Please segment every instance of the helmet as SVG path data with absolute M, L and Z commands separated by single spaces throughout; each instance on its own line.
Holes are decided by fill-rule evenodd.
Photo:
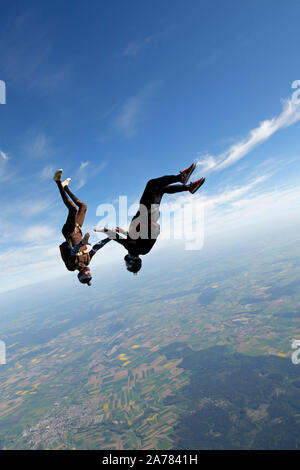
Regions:
M 78 278 L 81 283 L 91 285 L 91 280 L 92 278 L 91 273 L 89 267 L 83 267 L 78 274 Z
M 138 273 L 142 266 L 142 260 L 138 257 L 140 256 L 134 256 L 129 254 L 124 257 L 124 258 L 126 265 L 127 270 L 131 272 L 136 275 Z

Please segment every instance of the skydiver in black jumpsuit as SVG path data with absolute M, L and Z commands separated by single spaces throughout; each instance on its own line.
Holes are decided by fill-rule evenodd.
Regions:
M 104 227 L 100 227 L 93 230 L 106 233 L 108 237 L 114 240 L 123 246 L 129 252 L 124 258 L 127 270 L 135 274 L 141 269 L 142 263 L 140 256 L 149 253 L 155 243 L 160 232 L 160 228 L 157 222 L 160 214 L 159 207 L 164 194 L 172 194 L 187 191 L 193 194 L 202 186 L 205 181 L 204 177 L 197 181 L 193 182 L 188 185 L 186 184 L 197 164 L 192 164 L 190 167 L 182 171 L 177 175 L 165 176 L 158 178 L 149 180 L 146 186 L 140 201 L 139 210 L 132 219 L 128 232 L 118 227 L 114 230 L 110 230 Z M 121 237 L 122 233 L 126 238 Z M 182 183 L 180 184 L 172 184 L 174 183 Z

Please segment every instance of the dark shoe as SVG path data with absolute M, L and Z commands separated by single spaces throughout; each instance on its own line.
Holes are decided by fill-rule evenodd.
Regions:
M 201 179 L 195 182 L 190 183 L 189 188 L 189 192 L 193 194 L 203 185 L 205 181 L 205 177 L 202 177 Z
M 196 168 L 196 164 L 194 162 L 190 167 L 185 170 L 181 171 L 180 170 L 181 178 L 181 183 L 185 185 L 188 181 L 191 175 L 195 169 Z

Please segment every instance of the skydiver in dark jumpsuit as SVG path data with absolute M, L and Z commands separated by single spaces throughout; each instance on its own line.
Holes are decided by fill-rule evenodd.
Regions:
M 165 176 L 158 178 L 149 180 L 147 184 L 140 200 L 139 210 L 132 219 L 128 232 L 118 227 L 114 230 L 110 230 L 104 227 L 95 228 L 94 231 L 104 232 L 110 238 L 124 246 L 128 253 L 124 258 L 127 270 L 135 274 L 141 269 L 142 263 L 140 256 L 149 253 L 155 243 L 160 232 L 158 221 L 160 213 L 159 208 L 162 198 L 164 194 L 172 194 L 187 191 L 193 194 L 202 186 L 205 181 L 205 177 L 186 185 L 197 164 L 192 164 L 190 167 L 182 171 L 177 175 Z M 172 184 L 174 183 L 182 183 L 180 184 Z M 126 237 L 125 239 L 121 235 Z

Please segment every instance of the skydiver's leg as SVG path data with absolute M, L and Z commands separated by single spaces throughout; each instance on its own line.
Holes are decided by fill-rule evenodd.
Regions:
M 177 175 L 169 175 L 149 180 L 147 184 L 140 200 L 140 203 L 146 206 L 146 208 L 149 204 L 159 204 L 164 193 L 164 188 L 169 185 L 173 183 L 180 182 L 181 180 L 181 174 Z
M 173 183 L 180 182 L 182 177 L 180 175 L 169 175 L 154 179 L 149 180 L 146 185 L 145 189 L 140 200 L 139 210 L 132 219 L 129 229 L 131 235 L 134 231 L 138 232 L 146 227 L 151 228 L 151 221 L 156 223 L 159 217 L 159 206 L 164 193 L 169 190 L 173 186 L 167 186 Z M 178 192 L 187 190 L 186 186 L 176 185 L 174 190 L 171 189 L 170 192 Z M 145 235 L 143 238 L 147 238 Z
M 70 190 L 67 184 L 64 189 L 65 191 L 70 197 L 73 201 L 79 208 L 76 219 L 76 223 L 82 227 L 85 217 L 87 209 L 87 205 L 77 198 Z
M 177 182 L 181 182 L 181 174 L 177 174 L 179 175 L 169 175 L 149 180 L 146 185 L 145 191 L 153 190 L 155 188 L 161 188 Z
M 87 210 L 87 205 L 85 203 L 81 203 L 81 205 L 77 214 L 76 221 L 77 225 L 78 224 L 81 228 L 84 222 L 85 217 Z
M 73 194 L 69 188 L 69 187 L 67 184 L 64 188 L 65 191 L 69 196 L 72 200 L 79 208 L 83 206 L 81 205 L 84 205 L 84 203 L 80 200 Z
M 74 208 L 76 209 L 69 209 L 69 213 L 66 221 L 62 229 L 62 233 L 67 240 L 68 240 L 69 236 L 74 232 L 76 226 L 77 210 L 74 205 Z
M 68 197 L 62 185 L 61 181 L 56 181 L 56 183 L 58 187 L 60 194 L 64 203 L 70 211 L 71 210 L 75 210 L 77 213 L 77 209 L 76 207 L 71 201 Z
M 56 181 L 59 190 L 64 203 L 67 207 L 69 211 L 67 219 L 62 229 L 62 233 L 66 239 L 67 239 L 70 234 L 75 230 L 77 213 L 77 208 L 68 197 L 62 185 L 61 181 Z
M 161 187 L 163 194 L 172 194 L 187 191 L 189 191 L 189 187 L 185 185 L 170 185 L 168 186 L 166 186 L 162 188 Z

